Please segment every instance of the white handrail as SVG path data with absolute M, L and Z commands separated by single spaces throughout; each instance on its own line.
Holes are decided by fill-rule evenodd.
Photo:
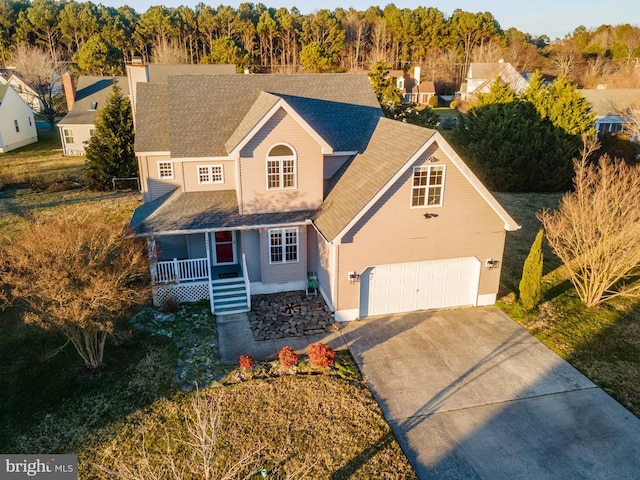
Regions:
M 249 310 L 251 309 L 250 286 L 250 281 L 249 281 L 245 254 L 243 252 L 242 256 L 243 268 L 243 276 L 246 292 L 247 301 L 247 305 Z

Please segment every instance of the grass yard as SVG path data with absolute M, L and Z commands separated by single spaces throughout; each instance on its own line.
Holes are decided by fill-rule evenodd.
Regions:
M 537 310 L 524 312 L 513 299 L 518 290 L 523 264 L 540 225 L 534 214 L 544 208 L 554 208 L 562 196 L 558 194 L 501 194 L 495 195 L 505 208 L 522 227 L 520 231 L 507 234 L 502 279 L 503 298 L 497 305 L 527 329 L 550 348 L 567 360 L 636 415 L 640 416 L 640 325 L 640 301 L 618 298 L 604 304 L 589 309 L 582 304 L 569 281 L 565 268 L 544 243 L 545 264 L 543 282 L 543 299 Z

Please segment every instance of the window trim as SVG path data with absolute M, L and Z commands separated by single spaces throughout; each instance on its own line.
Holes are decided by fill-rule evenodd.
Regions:
M 275 265 L 296 263 L 300 263 L 300 235 L 298 227 L 287 227 L 285 228 L 273 228 L 268 230 L 268 245 L 269 249 L 268 253 L 269 257 L 269 265 Z M 295 246 L 295 260 L 287 260 L 287 246 Z M 287 242 L 287 232 L 295 232 L 295 243 L 289 244 Z M 272 234 L 279 233 L 281 237 L 280 244 L 274 246 Z M 274 260 L 272 255 L 279 250 L 281 260 Z
M 175 178 L 174 166 L 172 161 L 158 161 L 157 168 L 158 166 L 158 178 L 161 179 L 171 179 Z M 163 173 L 163 166 L 168 167 L 170 170 L 170 175 L 164 174 Z
M 420 165 L 413 167 L 411 178 L 410 208 L 423 208 L 442 207 L 444 202 L 444 197 L 446 174 L 446 165 Z M 430 188 L 440 186 L 440 196 L 438 204 L 429 204 L 428 201 Z M 427 181 L 426 185 L 414 186 L 415 173 L 419 171 L 427 171 Z M 425 188 L 424 200 L 424 204 L 420 205 L 414 205 L 414 190 Z M 440 184 L 430 184 L 431 176 L 431 172 L 436 169 L 441 169 L 442 173 L 442 180 Z
M 279 143 L 272 146 L 267 154 L 265 163 L 266 187 L 267 190 L 275 190 L 298 189 L 297 155 L 295 150 L 291 145 L 284 143 Z M 292 161 L 293 171 L 292 173 L 293 177 L 293 186 L 285 186 L 284 177 L 285 179 L 284 166 L 284 161 Z M 278 186 L 270 186 L 270 173 L 269 168 L 271 162 L 277 162 L 278 168 Z M 292 155 L 270 156 L 269 153 L 279 146 L 285 146 L 291 150 Z
M 74 140 L 73 129 L 67 129 L 63 128 L 63 135 L 65 143 L 65 144 L 69 145 L 70 144 L 74 144 Z
M 224 169 L 222 164 L 217 164 L 213 165 L 197 165 L 196 169 L 198 184 L 220 184 L 224 183 Z M 208 180 L 202 182 L 202 176 L 201 169 L 206 169 Z M 219 173 L 214 173 L 214 168 L 219 169 Z M 219 176 L 219 180 L 214 179 L 217 176 Z

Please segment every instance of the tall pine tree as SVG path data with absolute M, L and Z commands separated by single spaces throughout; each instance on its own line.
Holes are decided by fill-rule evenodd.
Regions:
M 128 178 L 138 176 L 138 169 L 134 151 L 134 135 L 133 120 L 130 102 L 122 93 L 122 91 L 115 83 L 104 107 L 98 115 L 95 126 L 95 131 L 86 148 L 87 168 L 85 176 L 87 188 L 94 190 L 108 190 L 112 188 L 112 178 Z

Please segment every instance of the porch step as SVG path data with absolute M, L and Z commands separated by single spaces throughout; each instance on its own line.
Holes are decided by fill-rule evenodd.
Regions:
M 214 313 L 221 315 L 245 312 L 249 310 L 246 295 L 247 293 L 243 278 L 220 279 L 212 282 L 214 306 Z

